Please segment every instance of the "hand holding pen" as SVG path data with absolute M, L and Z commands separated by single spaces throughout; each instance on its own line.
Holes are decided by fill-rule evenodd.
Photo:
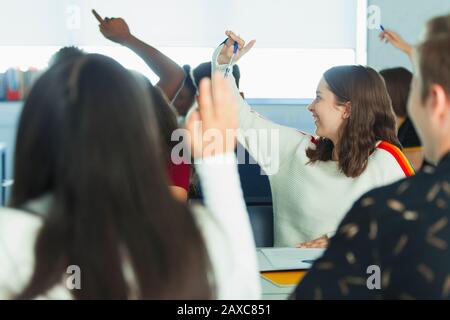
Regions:
M 227 65 L 231 63 L 231 67 L 235 63 L 252 48 L 256 41 L 254 40 L 250 41 L 246 46 L 244 40 L 235 34 L 231 31 L 226 31 L 227 39 L 224 43 L 224 46 L 219 55 L 218 60 L 218 64 L 227 64 Z
M 411 59 L 413 48 L 409 43 L 408 43 L 397 33 L 391 30 L 386 30 L 381 24 L 380 26 L 381 32 L 379 35 L 380 40 L 383 41 L 391 43 L 393 46 L 407 54 Z
M 225 79 L 231 71 L 231 70 L 233 67 L 234 59 L 236 54 L 238 50 L 238 45 L 237 41 L 234 41 L 233 48 L 233 55 L 232 55 L 228 64 L 225 71 L 224 75 Z

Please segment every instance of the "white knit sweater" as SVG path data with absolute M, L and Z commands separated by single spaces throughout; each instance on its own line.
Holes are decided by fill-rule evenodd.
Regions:
M 338 225 L 352 205 L 362 194 L 374 188 L 392 183 L 406 176 L 407 172 L 402 169 L 400 163 L 391 152 L 378 148 L 370 155 L 367 168 L 358 178 L 347 178 L 339 169 L 336 161 L 320 161 L 313 164 L 308 164 L 309 159 L 306 155 L 306 150 L 311 147 L 315 147 L 313 142 L 314 138 L 295 129 L 275 124 L 263 118 L 251 109 L 238 92 L 232 74 L 229 74 L 230 82 L 239 101 L 240 123 L 239 142 L 244 146 L 268 175 L 272 192 L 274 215 L 274 228 L 275 246 L 293 246 L 299 243 L 315 239 L 325 234 L 333 235 Z M 212 61 L 212 71 L 224 71 L 226 65 L 218 65 L 217 58 L 223 44 L 215 50 Z M 267 142 L 263 136 L 274 136 L 273 141 Z M 249 132 L 249 129 L 256 129 L 258 133 Z

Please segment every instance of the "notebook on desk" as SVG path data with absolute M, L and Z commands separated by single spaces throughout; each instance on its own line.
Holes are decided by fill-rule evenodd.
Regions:
M 325 249 L 311 249 L 289 248 L 257 248 L 257 254 L 260 272 L 292 270 L 306 270 L 310 268 L 315 261 L 323 255 Z

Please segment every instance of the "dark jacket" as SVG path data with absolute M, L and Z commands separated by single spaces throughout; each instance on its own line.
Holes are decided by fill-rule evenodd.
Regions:
M 337 231 L 323 257 L 317 261 L 296 289 L 291 298 L 304 299 L 450 299 L 450 293 L 450 166 L 450 154 L 441 160 L 436 168 L 429 168 L 412 177 L 402 180 L 391 185 L 370 191 L 361 197 L 347 214 Z M 377 290 L 377 278 L 380 286 Z

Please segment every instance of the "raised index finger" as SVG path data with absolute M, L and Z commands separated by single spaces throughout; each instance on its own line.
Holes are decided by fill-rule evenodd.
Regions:
M 213 97 L 213 102 L 215 109 L 215 113 L 220 119 L 227 115 L 234 114 L 236 106 L 236 99 L 233 93 L 229 80 L 223 77 L 221 73 L 217 72 L 212 75 L 213 79 L 212 83 Z
M 103 24 L 104 21 L 101 16 L 97 13 L 95 9 L 92 9 L 92 12 L 93 14 L 100 24 Z
M 209 123 L 214 117 L 214 111 L 213 94 L 211 86 L 211 80 L 207 78 L 203 78 L 200 82 L 199 89 L 199 98 L 198 96 L 199 111 L 202 119 Z

